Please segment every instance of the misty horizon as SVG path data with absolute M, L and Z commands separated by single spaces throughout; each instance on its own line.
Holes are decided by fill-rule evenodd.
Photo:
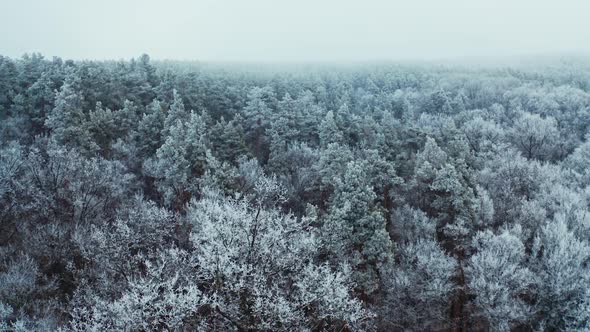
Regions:
M 124 1 L 79 2 L 68 0 L 47 2 L 25 0 L 6 3 L 0 15 L 0 29 L 13 32 L 0 35 L 0 54 L 15 58 L 32 52 L 78 60 L 112 60 L 129 59 L 145 53 L 158 60 L 193 60 L 205 62 L 275 63 L 421 61 L 445 61 L 557 56 L 587 56 L 590 52 L 590 24 L 584 15 L 590 10 L 590 4 L 579 0 L 557 1 L 471 1 L 457 0 L 441 2 L 425 0 L 411 2 L 374 0 L 363 3 L 343 3 L 328 1 L 318 4 L 308 0 L 290 3 L 277 3 L 266 0 L 244 2 L 232 1 L 222 2 L 176 0 L 164 3 L 153 1 Z
M 113 62 L 133 60 L 144 54 L 149 56 L 152 61 L 166 63 L 180 62 L 219 65 L 279 65 L 321 65 L 341 65 L 386 64 L 446 65 L 458 65 L 462 64 L 473 65 L 501 65 L 516 66 L 520 64 L 530 64 L 532 60 L 535 64 L 547 62 L 554 65 L 557 61 L 582 60 L 580 61 L 590 60 L 590 52 L 565 52 L 529 53 L 491 56 L 479 55 L 454 56 L 424 59 L 411 57 L 403 58 L 348 59 L 270 59 L 223 59 L 219 60 L 213 59 L 188 58 L 156 57 L 148 52 L 139 52 L 134 55 L 127 57 L 99 58 L 85 57 L 78 58 L 74 57 L 65 57 L 59 54 L 48 54 L 34 49 L 18 55 L 0 53 L 0 56 L 4 56 L 15 60 L 35 54 L 41 55 L 44 59 L 59 58 L 65 61 L 70 60 L 74 61 Z

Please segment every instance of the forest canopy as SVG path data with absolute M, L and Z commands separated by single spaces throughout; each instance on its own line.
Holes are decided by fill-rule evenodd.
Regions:
M 584 331 L 590 328 L 590 63 L 581 59 L 555 59 L 523 65 L 473 66 L 414 63 L 370 63 L 351 65 L 233 65 L 172 61 L 151 61 L 147 54 L 128 61 L 75 61 L 30 54 L 17 59 L 0 56 L 0 330 L 17 331 L 190 331 Z

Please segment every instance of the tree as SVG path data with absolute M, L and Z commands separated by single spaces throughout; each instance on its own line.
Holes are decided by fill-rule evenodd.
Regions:
M 79 91 L 80 79 L 74 73 L 70 73 L 66 78 L 66 80 L 56 95 L 55 106 L 47 118 L 45 124 L 51 130 L 53 138 L 60 144 L 71 148 L 75 148 L 86 154 L 91 154 L 97 151 L 99 147 L 93 140 L 87 124 L 87 117 L 83 110 L 83 97 Z
M 272 112 L 276 103 L 275 95 L 271 87 L 260 88 L 256 87 L 250 90 L 248 94 L 248 99 L 245 106 L 242 110 L 246 139 L 250 146 L 250 150 L 258 160 L 265 163 L 269 154 L 268 139 L 266 132 L 270 125 L 273 119 Z
M 76 306 L 71 313 L 72 317 L 69 328 L 73 331 L 106 330 L 115 330 L 126 329 L 131 331 L 154 330 L 174 330 L 192 327 L 194 329 L 200 328 L 194 313 L 203 306 L 208 305 L 211 300 L 202 294 L 189 272 L 191 263 L 186 252 L 176 249 L 161 250 L 155 260 L 143 260 L 145 272 L 140 275 L 131 275 L 127 277 L 127 284 L 124 290 L 113 300 L 106 296 L 102 297 L 89 289 L 84 289 L 88 294 L 76 294 L 80 298 L 75 302 Z
M 426 142 L 423 149 L 417 155 L 413 178 L 407 185 L 416 206 L 438 220 L 439 240 L 455 248 L 460 252 L 465 244 L 466 239 L 472 229 L 475 218 L 475 194 L 469 169 L 462 158 L 452 158 L 438 146 L 435 140 L 429 137 Z
M 180 235 L 175 233 L 176 229 L 184 227 L 172 212 L 165 208 L 159 207 L 152 201 L 148 201 L 138 193 L 132 198 L 128 208 L 119 210 L 111 223 L 96 225 L 89 229 L 85 229 L 77 234 L 77 244 L 86 264 L 77 277 L 83 282 L 87 282 L 98 294 L 111 295 L 121 291 L 126 287 L 125 283 L 131 275 L 135 275 L 143 269 L 146 260 L 152 262 L 157 259 L 160 252 L 168 250 L 176 244 L 180 247 L 186 247 L 188 234 Z
M 244 130 L 242 126 L 242 120 L 241 115 L 237 114 L 231 121 L 226 121 L 223 118 L 214 125 L 210 130 L 210 138 L 211 149 L 215 156 L 222 161 L 226 161 L 236 165 L 239 158 L 248 154 L 248 150 L 246 144 Z
M 178 121 L 183 123 L 189 120 L 189 113 L 185 109 L 184 104 L 180 95 L 175 88 L 173 91 L 173 100 L 171 104 L 165 119 L 164 124 L 162 131 L 162 136 L 165 137 L 169 135 L 172 127 L 177 125 Z
M 29 100 L 21 94 L 17 94 L 13 99 L 13 104 L 8 109 L 8 118 L 3 120 L 0 124 L 0 137 L 7 142 L 17 140 L 26 143 L 31 141 L 33 132 L 31 117 L 31 106 Z
M 389 222 L 390 235 L 393 241 L 401 245 L 409 243 L 414 243 L 421 239 L 426 239 L 431 240 L 436 239 L 436 230 L 437 222 L 426 215 L 423 211 L 415 209 L 408 205 L 404 205 L 394 211 Z
M 418 331 L 439 329 L 452 326 L 452 322 L 448 316 L 448 306 L 454 293 L 456 285 L 453 280 L 457 267 L 457 263 L 453 257 L 447 256 L 434 239 L 421 238 L 414 241 L 406 242 L 400 242 L 399 250 L 396 254 L 396 263 L 389 267 L 383 277 L 384 301 L 381 307 L 380 316 L 380 328 L 384 330 L 409 330 Z
M 346 168 L 341 178 L 336 178 L 335 191 L 330 201 L 328 213 L 322 226 L 322 239 L 330 253 L 337 261 L 349 263 L 353 270 L 355 280 L 358 284 L 358 291 L 365 296 L 369 296 L 377 290 L 379 282 L 379 270 L 391 259 L 392 251 L 392 245 L 386 230 L 386 223 L 382 212 L 375 203 L 377 198 L 366 176 L 368 166 L 367 162 L 352 161 L 346 164 Z
M 555 152 L 552 148 L 559 139 L 559 133 L 557 129 L 557 124 L 554 118 L 550 117 L 542 118 L 541 115 L 522 112 L 515 121 L 514 125 L 508 135 L 510 142 L 529 159 L 533 158 L 540 160 L 550 160 Z
M 543 176 L 542 170 L 539 163 L 525 159 L 519 152 L 509 149 L 501 153 L 495 158 L 487 161 L 485 166 L 479 173 L 479 180 L 480 184 L 487 192 L 493 201 L 494 209 L 494 222 L 501 225 L 508 221 L 517 219 L 516 214 L 525 201 L 529 201 L 537 196 L 540 191 L 540 183 Z
M 84 158 L 74 149 L 68 150 L 52 142 L 47 143 L 39 142 L 39 146 L 32 149 L 25 161 L 25 172 L 23 181 L 27 184 L 19 194 L 26 203 L 19 206 L 22 213 L 28 216 L 28 221 L 42 223 L 48 221 L 69 224 L 88 224 L 106 222 L 112 218 L 117 207 L 125 203 L 133 179 L 132 175 L 127 173 L 121 162 L 105 160 L 99 157 L 89 158 Z
M 492 152 L 497 148 L 504 137 L 504 132 L 495 122 L 483 119 L 484 118 L 478 116 L 464 123 L 461 129 L 471 149 L 478 154 L 483 154 Z
M 191 111 L 190 120 L 184 124 L 179 118 L 175 125 L 169 129 L 169 135 L 163 145 L 157 150 L 155 158 L 147 160 L 144 166 L 147 173 L 156 179 L 156 184 L 165 204 L 179 210 L 190 200 L 191 195 L 199 195 L 198 179 L 205 173 L 207 165 L 207 148 L 205 144 L 205 125 L 201 115 Z
M 11 99 L 16 93 L 17 83 L 16 83 L 18 71 L 16 65 L 13 60 L 9 58 L 4 56 L 0 56 L 0 117 L 3 117 L 8 109 L 11 103 Z
M 535 239 L 532 249 L 532 269 L 540 279 L 540 283 L 537 295 L 540 318 L 538 322 L 540 328 L 549 330 L 584 329 L 589 328 L 590 320 L 586 312 L 581 316 L 577 316 L 587 303 L 587 285 L 590 280 L 590 272 L 587 267 L 590 259 L 590 245 L 584 240 L 579 239 L 568 227 L 563 220 L 557 219 L 546 224 Z
M 327 201 L 329 197 L 334 191 L 335 183 L 337 178 L 341 177 L 345 170 L 348 163 L 354 160 L 354 156 L 353 153 L 348 146 L 335 143 L 332 143 L 320 151 L 320 158 L 316 168 L 320 178 L 320 190 L 322 193 L 322 201 Z
M 103 108 L 101 103 L 99 102 L 94 110 L 89 113 L 89 117 L 87 125 L 94 141 L 98 146 L 103 155 L 107 156 L 110 152 L 112 143 L 117 135 L 118 129 L 117 125 L 115 123 L 115 114 L 109 109 Z
M 36 261 L 28 256 L 22 254 L 15 259 L 9 261 L 1 266 L 2 270 L 0 273 L 0 328 L 9 331 L 22 331 L 55 329 L 57 326 L 57 322 L 52 315 L 55 304 L 53 300 L 45 299 L 55 293 L 56 289 L 56 284 L 54 280 L 46 278 L 42 275 L 39 267 Z
M 150 62 L 150 58 L 148 54 L 142 54 L 138 59 L 137 63 L 137 67 L 141 72 L 142 75 L 145 75 L 145 80 L 150 84 L 150 88 L 156 87 L 159 81 L 159 78 L 157 74 L 157 70 Z M 146 100 L 149 102 L 150 99 Z
M 535 276 L 526 266 L 526 260 L 525 247 L 519 238 L 506 229 L 498 236 L 489 231 L 479 232 L 474 238 L 472 246 L 478 251 L 469 258 L 465 271 L 468 287 L 474 298 L 472 302 L 476 312 L 472 314 L 474 324 L 482 326 L 482 328 L 497 331 L 505 331 L 520 326 L 526 326 L 532 317 L 534 306 L 525 300 L 532 295 L 536 280 Z
M 580 145 L 574 150 L 572 154 L 568 156 L 564 162 L 565 166 L 572 170 L 574 177 L 581 187 L 586 187 L 590 185 L 590 142 L 586 141 Z
M 113 113 L 118 125 L 115 131 L 116 137 L 119 138 L 123 137 L 128 134 L 133 130 L 136 130 L 139 122 L 141 118 L 140 116 L 139 107 L 135 105 L 132 101 L 124 100 L 123 108 Z
M 0 150 L 0 228 L 4 235 L 0 237 L 0 244 L 6 244 L 18 229 L 14 219 L 20 209 L 19 200 L 21 193 L 28 184 L 24 179 L 24 173 L 26 168 L 25 157 L 22 146 L 15 142 L 11 142 L 8 146 Z
M 318 127 L 321 118 L 326 112 L 321 105 L 316 102 L 314 94 L 310 90 L 306 90 L 300 94 L 294 102 L 295 112 L 299 113 L 297 126 L 299 131 L 299 136 L 302 142 L 306 142 L 311 146 L 317 146 L 319 142 L 318 132 L 319 133 Z
M 283 173 L 286 166 L 283 159 L 286 152 L 291 144 L 295 144 L 299 135 L 296 122 L 294 118 L 297 114 L 288 114 L 289 111 L 294 112 L 294 110 L 288 110 L 283 110 L 272 123 L 268 131 L 270 137 L 268 166 L 271 171 L 277 173 Z M 282 103 L 286 102 L 284 99 Z
M 309 219 L 305 218 L 298 220 L 289 215 L 283 215 L 273 208 L 264 208 L 270 198 L 276 195 L 276 185 L 266 180 L 259 180 L 255 186 L 255 195 L 253 206 L 242 200 L 223 198 L 211 192 L 200 201 L 195 201 L 189 206 L 188 217 L 194 227 L 191 237 L 196 250 L 195 258 L 201 268 L 202 279 L 207 285 L 208 295 L 213 301 L 208 322 L 217 326 L 241 330 L 254 329 L 290 330 L 309 329 L 329 329 L 361 327 L 370 316 L 350 295 L 351 287 L 346 267 L 335 271 L 330 266 L 315 264 L 312 258 L 319 243 Z
M 281 184 L 285 187 L 286 193 L 286 197 L 285 207 L 297 215 L 304 213 L 308 203 L 317 206 L 326 203 L 321 201 L 322 195 L 319 175 L 317 170 L 320 157 L 320 151 L 312 148 L 303 143 L 289 145 L 286 151 L 278 158 L 270 160 L 275 164 L 269 164 L 269 169 L 278 171 L 275 172 Z
M 334 114 L 332 111 L 328 111 L 325 117 L 319 126 L 320 146 L 325 147 L 332 143 L 340 144 L 344 143 L 344 139 L 343 134 L 341 130 L 336 123 Z
M 157 100 L 155 100 L 146 107 L 146 111 L 139 122 L 137 131 L 131 133 L 132 137 L 141 153 L 144 158 L 148 158 L 152 156 L 162 144 L 166 137 L 161 134 L 164 129 L 164 122 L 166 118 L 161 103 Z
M 475 186 L 471 171 L 466 162 L 465 145 L 453 139 L 447 143 L 448 153 L 442 150 L 433 138 L 428 137 L 422 151 L 417 154 L 413 178 L 407 184 L 406 189 L 411 193 L 410 198 L 415 205 L 437 221 L 437 240 L 444 249 L 455 257 L 458 261 L 457 280 L 459 291 L 455 293 L 451 305 L 451 317 L 454 323 L 466 326 L 468 315 L 466 311 L 467 298 L 463 268 L 470 240 L 476 224 L 477 202 L 474 190 Z
M 452 114 L 453 111 L 450 97 L 446 91 L 442 88 L 439 89 L 431 93 L 425 101 L 425 103 L 423 106 L 424 112 L 427 113 L 438 114 L 436 113 Z

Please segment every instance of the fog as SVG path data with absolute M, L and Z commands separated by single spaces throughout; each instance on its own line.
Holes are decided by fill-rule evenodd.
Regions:
M 424 60 L 476 57 L 514 56 L 544 54 L 590 54 L 590 2 L 583 0 L 548 1 L 544 0 L 445 0 L 414 0 L 410 1 L 372 0 L 359 1 L 313 0 L 284 1 L 270 0 L 202 0 L 198 1 L 180 0 L 159 1 L 151 0 L 103 0 L 99 1 L 57 0 L 52 1 L 18 0 L 2 0 L 0 7 L 0 54 L 16 57 L 28 52 L 40 52 L 49 57 L 54 55 L 76 59 L 127 59 L 146 52 L 156 59 L 220 61 L 331 61 Z

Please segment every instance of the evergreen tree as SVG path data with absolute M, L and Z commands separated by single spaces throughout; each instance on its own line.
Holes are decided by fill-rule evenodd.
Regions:
M 66 78 L 66 80 L 60 89 L 56 96 L 55 106 L 50 113 L 46 120 L 45 125 L 51 130 L 53 138 L 60 144 L 70 147 L 76 148 L 85 153 L 91 154 L 98 150 L 98 146 L 93 140 L 87 124 L 88 119 L 83 109 L 83 95 L 79 92 L 80 80 L 74 73 L 70 73 Z
M 250 146 L 250 150 L 259 161 L 266 163 L 269 152 L 269 139 L 266 131 L 269 127 L 274 117 L 272 113 L 276 102 L 275 94 L 270 87 L 263 88 L 253 88 L 248 94 L 248 99 L 246 105 L 242 111 L 244 122 L 244 127 L 246 139 Z
M 366 162 L 351 161 L 347 164 L 345 171 L 341 178 L 336 178 L 335 191 L 330 203 L 330 207 L 322 228 L 326 247 L 338 261 L 350 263 L 353 270 L 355 279 L 358 283 L 358 291 L 366 297 L 377 290 L 379 281 L 379 271 L 392 257 L 392 245 L 386 230 L 386 223 L 382 212 L 375 203 L 377 197 L 367 180 L 366 173 L 368 166 Z
M 205 174 L 207 163 L 207 148 L 205 144 L 205 124 L 201 116 L 191 111 L 189 122 L 184 123 L 179 119 L 170 129 L 170 133 L 165 142 L 157 151 L 154 159 L 148 160 L 144 166 L 148 174 L 155 178 L 158 190 L 162 194 L 165 204 L 180 211 L 191 196 L 199 194 L 199 178 Z
M 210 138 L 212 150 L 216 157 L 222 161 L 226 161 L 236 165 L 239 158 L 248 154 L 248 151 L 245 140 L 245 134 L 241 124 L 242 120 L 241 116 L 238 114 L 230 121 L 226 121 L 223 118 L 214 125 L 210 130 Z
M 336 122 L 334 114 L 332 111 L 328 111 L 325 117 L 321 123 L 319 129 L 319 133 L 320 145 L 323 147 L 327 147 L 330 143 L 343 144 L 344 142 L 344 137 L 342 132 L 338 126 Z
M 40 78 L 32 86 L 27 89 L 27 94 L 31 102 L 32 110 L 31 118 L 32 124 L 32 134 L 37 135 L 46 132 L 45 127 L 45 119 L 54 107 L 55 95 L 54 91 L 55 89 L 55 85 L 51 78 L 49 73 L 44 72 Z
M 142 155 L 147 158 L 153 155 L 162 144 L 164 139 L 162 135 L 164 128 L 165 114 L 161 104 L 158 100 L 155 100 L 146 107 L 146 111 L 139 122 L 138 127 L 136 132 L 132 132 L 132 135 Z
M 162 136 L 165 137 L 169 135 L 172 127 L 176 125 L 178 121 L 183 122 L 188 121 L 189 113 L 185 109 L 184 104 L 180 95 L 175 88 L 173 91 L 173 100 L 167 113 L 162 132 Z

